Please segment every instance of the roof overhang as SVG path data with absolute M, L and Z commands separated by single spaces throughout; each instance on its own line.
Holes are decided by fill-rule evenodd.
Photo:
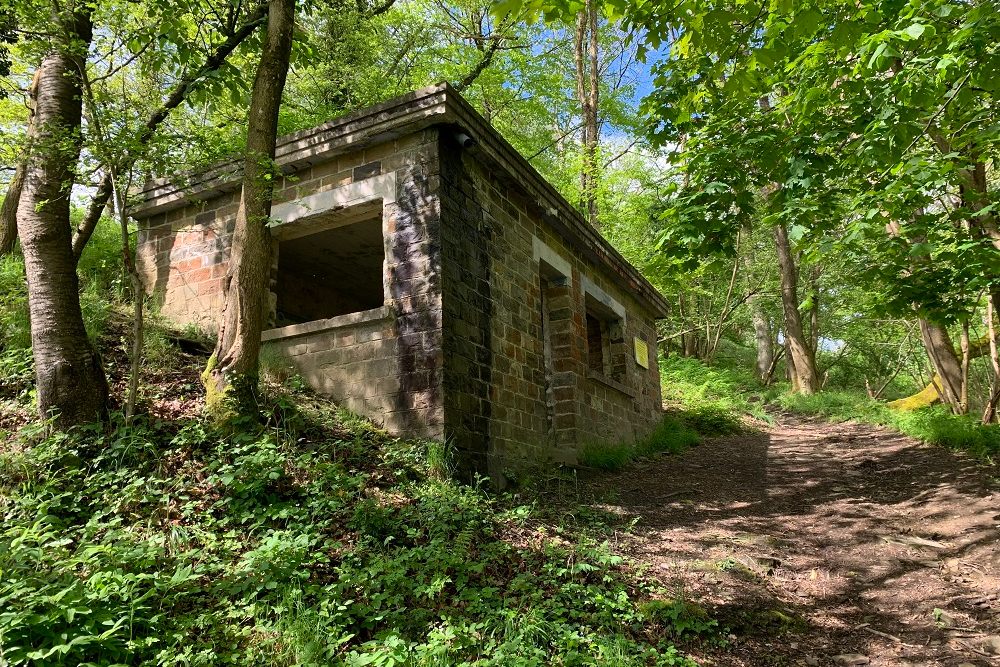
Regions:
M 276 164 L 288 174 L 365 146 L 382 143 L 432 126 L 447 125 L 460 127 L 476 141 L 477 156 L 492 164 L 509 182 L 522 190 L 537 207 L 545 221 L 576 250 L 594 262 L 609 268 L 617 283 L 632 293 L 659 318 L 666 316 L 668 305 L 663 296 L 547 181 L 452 87 L 445 83 L 415 91 L 377 105 L 345 115 L 313 128 L 280 137 L 276 145 Z M 142 219 L 238 190 L 243 160 L 232 159 L 204 171 L 148 181 L 130 209 L 132 217 Z

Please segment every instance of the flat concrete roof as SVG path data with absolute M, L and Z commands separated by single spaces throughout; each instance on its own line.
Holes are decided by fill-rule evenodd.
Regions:
M 608 268 L 618 283 L 638 297 L 659 317 L 666 317 L 668 305 L 663 296 L 547 181 L 450 85 L 443 82 L 340 117 L 316 127 L 279 137 L 276 147 L 276 163 L 287 174 L 315 164 L 322 163 L 338 155 L 407 135 L 425 128 L 440 125 L 458 126 L 479 143 L 476 150 L 489 162 L 498 168 L 536 204 L 547 223 L 576 250 L 593 261 Z M 142 219 L 239 189 L 242 159 L 235 158 L 203 171 L 148 181 L 130 210 L 131 217 Z

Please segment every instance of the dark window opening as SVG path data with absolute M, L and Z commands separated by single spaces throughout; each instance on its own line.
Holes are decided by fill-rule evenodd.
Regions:
M 278 246 L 278 262 L 275 288 L 276 300 L 275 326 L 280 327 L 378 308 L 384 305 L 383 274 L 384 250 L 381 218 L 360 221 L 280 242 Z
M 606 363 L 607 338 L 605 325 L 600 319 L 590 312 L 586 312 L 586 317 L 588 364 L 590 370 L 600 373 L 605 373 Z

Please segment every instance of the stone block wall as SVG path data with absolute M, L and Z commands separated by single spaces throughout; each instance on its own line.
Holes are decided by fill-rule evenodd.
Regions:
M 309 386 L 322 393 L 336 398 L 339 404 L 359 414 L 371 416 L 394 432 L 416 431 L 439 436 L 437 428 L 441 421 L 431 410 L 434 406 L 427 402 L 408 405 L 399 373 L 399 347 L 395 315 L 389 307 L 378 309 L 331 318 L 321 323 L 306 323 L 268 331 L 263 334 L 264 347 L 279 354 L 297 369 Z
M 268 330 L 264 335 L 265 344 L 289 359 L 312 386 L 352 410 L 384 423 L 393 431 L 447 439 L 457 447 L 462 471 L 486 474 L 502 485 L 505 472 L 526 464 L 579 462 L 580 449 L 589 441 L 628 442 L 646 435 L 660 419 L 660 386 L 655 357 L 654 315 L 647 300 L 625 288 L 621 276 L 569 239 L 526 188 L 477 149 L 460 148 L 452 125 L 433 125 L 308 165 L 286 175 L 275 194 L 273 233 L 280 253 L 280 242 L 343 223 L 351 212 L 381 210 L 385 257 L 383 269 L 384 304 L 381 308 Z M 222 306 L 222 293 L 239 193 L 231 186 L 202 200 L 141 217 L 137 258 L 147 289 L 161 300 L 161 312 L 172 321 L 214 331 Z M 589 368 L 586 314 L 590 308 L 602 318 L 604 362 Z M 635 362 L 632 339 L 645 340 L 652 356 L 646 369 Z M 274 299 L 261 307 L 275 313 Z
M 280 238 L 289 233 L 301 234 L 331 217 L 377 201 L 381 204 L 385 250 L 383 278 L 386 300 L 383 308 L 267 331 L 263 339 L 273 348 L 288 356 L 312 386 L 361 414 L 385 423 L 393 431 L 443 437 L 443 376 L 440 233 L 440 209 L 435 190 L 438 181 L 437 130 L 428 129 L 372 145 L 288 173 L 275 192 L 272 217 L 281 222 L 273 227 L 277 254 Z M 158 299 L 162 315 L 179 326 L 192 325 L 213 333 L 223 305 L 223 289 L 239 196 L 238 189 L 140 219 L 136 263 L 148 291 Z M 274 317 L 274 298 L 265 307 Z
M 477 462 L 486 457 L 491 475 L 527 462 L 578 463 L 580 450 L 589 441 L 630 442 L 647 435 L 662 417 L 660 382 L 655 356 L 644 369 L 634 360 L 633 339 L 638 337 L 655 351 L 654 314 L 634 295 L 619 286 L 605 268 L 586 259 L 548 224 L 545 213 L 531 203 L 517 184 L 496 173 L 472 151 L 462 150 L 442 138 L 441 155 L 444 275 L 445 413 L 446 434 Z M 586 314 L 591 301 L 601 307 L 607 320 L 608 365 L 606 374 L 588 369 Z

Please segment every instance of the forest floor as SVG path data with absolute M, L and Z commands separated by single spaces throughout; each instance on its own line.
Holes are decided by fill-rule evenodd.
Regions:
M 889 430 L 851 423 L 837 424 L 780 414 L 775 425 L 760 424 L 758 432 L 711 439 L 679 456 L 661 457 L 591 481 L 601 509 L 626 517 L 641 517 L 635 530 L 622 538 L 616 549 L 643 564 L 676 593 L 699 604 L 731 634 L 724 646 L 694 649 L 692 654 L 705 665 L 1000 665 L 1000 484 L 994 469 L 943 448 L 928 446 Z

